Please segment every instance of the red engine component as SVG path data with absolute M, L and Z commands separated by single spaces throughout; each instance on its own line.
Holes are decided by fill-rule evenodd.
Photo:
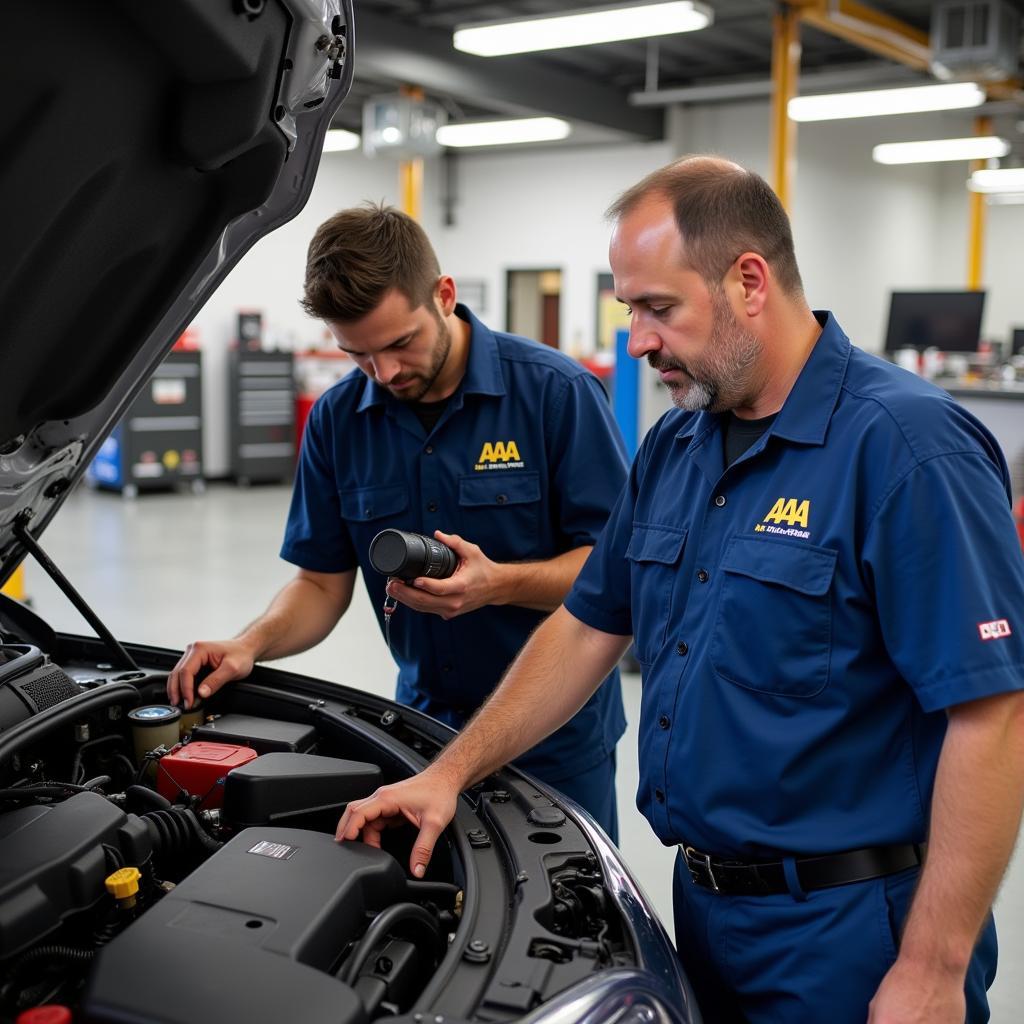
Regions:
M 196 740 L 183 746 L 162 757 L 157 764 L 157 789 L 160 794 L 173 801 L 184 791 L 193 796 L 202 797 L 200 805 L 204 810 L 222 806 L 225 777 L 230 771 L 251 761 L 258 756 L 255 750 L 244 746 L 216 743 Z

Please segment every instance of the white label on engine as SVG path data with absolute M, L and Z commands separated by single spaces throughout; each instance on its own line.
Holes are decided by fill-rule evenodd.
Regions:
M 291 858 L 299 848 L 289 846 L 285 844 L 269 842 L 270 841 L 261 841 L 247 851 L 249 853 L 283 860 Z

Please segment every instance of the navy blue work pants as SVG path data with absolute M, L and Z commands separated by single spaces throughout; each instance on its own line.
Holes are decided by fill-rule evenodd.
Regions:
M 896 960 L 902 927 L 908 911 L 919 869 L 914 868 L 887 877 L 793 895 L 742 896 L 722 895 L 694 885 L 681 857 L 677 857 L 673 893 L 677 950 L 707 1024 L 866 1024 L 869 1004 L 884 976 Z M 990 916 L 976 947 L 966 978 L 967 1024 L 985 1024 L 989 1019 L 987 992 L 995 976 L 997 949 L 995 926 Z

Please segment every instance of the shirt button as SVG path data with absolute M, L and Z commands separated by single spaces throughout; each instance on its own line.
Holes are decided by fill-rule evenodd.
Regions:
M 449 663 L 442 664 L 442 669 L 444 672 L 448 672 L 452 671 L 453 666 Z
M 685 656 L 688 652 L 688 647 L 687 643 L 683 641 L 679 641 L 676 648 L 678 655 Z
M 709 577 L 709 573 L 704 569 L 700 569 L 697 573 L 697 578 L 699 582 L 704 583 L 708 581 Z
M 658 720 L 658 724 L 661 729 L 668 729 L 670 724 L 670 719 L 665 715 L 661 715 Z
M 720 508 L 726 506 L 726 499 L 725 495 L 720 494 L 715 497 L 714 502 L 716 506 Z
M 503 504 L 507 503 L 508 499 L 507 494 L 499 494 L 495 497 L 498 504 Z
M 438 506 L 436 502 L 430 502 L 427 506 L 427 511 L 431 513 L 436 513 L 438 510 Z
M 654 794 L 656 801 L 662 805 L 665 801 L 665 796 L 664 792 L 660 789 L 655 789 Z
M 425 453 L 429 455 L 429 454 L 433 454 L 434 450 L 433 446 L 429 445 L 425 447 Z

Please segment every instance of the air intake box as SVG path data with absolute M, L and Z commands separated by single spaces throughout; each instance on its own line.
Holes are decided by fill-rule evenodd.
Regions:
M 82 688 L 35 646 L 20 645 L 0 645 L 0 731 L 8 729 L 33 715 L 82 692 Z
M 345 947 L 364 931 L 369 916 L 406 897 L 404 870 L 391 855 L 360 843 L 337 844 L 331 836 L 295 829 L 260 827 L 241 832 L 97 954 L 82 1005 L 85 1018 L 94 1024 L 159 1021 L 163 1024 L 222 1024 L 226 1021 L 271 1024 L 300 1020 L 305 1024 L 364 1024 L 365 1012 L 353 990 L 330 974 Z
M 381 770 L 376 765 L 315 755 L 278 752 L 263 755 L 232 771 L 225 781 L 223 817 L 226 821 L 245 827 L 268 824 L 288 825 L 321 830 L 332 830 L 348 801 L 367 797 L 383 782 Z

